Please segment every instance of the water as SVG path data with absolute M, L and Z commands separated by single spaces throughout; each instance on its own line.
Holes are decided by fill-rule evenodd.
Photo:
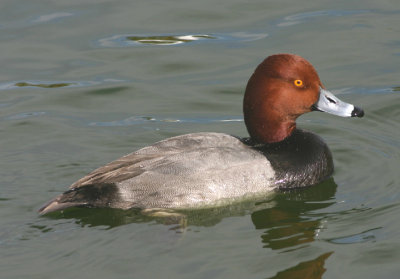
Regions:
M 322 278 L 396 278 L 399 272 L 400 240 L 399 148 L 400 142 L 399 62 L 400 58 L 400 6 L 398 1 L 325 1 L 312 3 L 304 1 L 183 1 L 81 1 L 5 0 L 0 3 L 0 45 L 2 66 L 0 70 L 0 278 Z M 224 209 L 193 213 L 185 234 L 177 232 L 172 226 L 141 216 L 136 212 L 104 209 L 78 209 L 51 217 L 39 217 L 36 211 L 44 202 L 66 189 L 73 182 L 95 168 L 134 150 L 164 138 L 189 132 L 216 131 L 246 136 L 241 110 L 244 87 L 255 66 L 269 54 L 289 51 L 302 55 L 315 65 L 324 84 L 343 100 L 362 106 L 367 114 L 363 119 L 345 119 L 319 113 L 304 115 L 298 120 L 300 127 L 314 131 L 323 137 L 332 151 L 336 168 L 333 178 L 318 186 L 298 192 L 271 195 L 259 204 L 243 204 Z

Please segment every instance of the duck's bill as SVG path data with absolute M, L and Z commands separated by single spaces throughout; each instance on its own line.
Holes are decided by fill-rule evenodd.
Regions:
M 360 108 L 348 103 L 342 101 L 335 96 L 327 90 L 320 88 L 320 94 L 319 99 L 312 107 L 313 110 L 325 112 L 335 115 L 346 117 L 364 117 L 364 111 Z

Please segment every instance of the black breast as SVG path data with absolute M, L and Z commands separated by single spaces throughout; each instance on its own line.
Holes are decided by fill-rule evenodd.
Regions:
M 243 142 L 262 153 L 266 156 L 272 165 L 276 173 L 277 187 L 282 189 L 304 187 L 319 183 L 331 176 L 333 172 L 333 162 L 331 153 L 328 147 L 318 135 L 305 131 L 296 129 L 291 136 L 280 142 L 269 144 L 258 144 L 247 138 L 242 140 Z

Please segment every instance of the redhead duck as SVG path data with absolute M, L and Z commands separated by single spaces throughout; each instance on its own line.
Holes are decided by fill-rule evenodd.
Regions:
M 320 137 L 312 133 L 296 128 L 296 119 L 302 114 L 313 111 L 321 111 L 344 117 L 363 117 L 363 110 L 340 100 L 324 88 L 314 67 L 302 57 L 291 54 L 277 54 L 268 57 L 258 66 L 248 82 L 243 103 L 244 119 L 250 138 L 243 138 L 221 133 L 197 133 L 182 135 L 166 139 L 136 151 L 95 170 L 71 185 L 69 190 L 51 200 L 38 211 L 43 214 L 71 207 L 107 207 L 124 209 L 137 208 L 144 211 L 157 208 L 172 209 L 187 209 L 228 204 L 238 200 L 264 194 L 275 189 L 283 189 L 303 187 L 316 184 L 330 177 L 333 171 L 332 155 L 327 146 Z

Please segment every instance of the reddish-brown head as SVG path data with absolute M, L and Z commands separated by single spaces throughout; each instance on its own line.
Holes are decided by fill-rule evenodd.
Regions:
M 252 139 L 259 142 L 269 143 L 281 141 L 290 135 L 296 127 L 296 118 L 303 114 L 312 110 L 312 106 L 318 101 L 320 89 L 323 86 L 315 69 L 308 61 L 299 56 L 291 54 L 276 54 L 268 57 L 258 66 L 248 82 L 246 89 L 243 106 L 244 112 L 244 117 L 247 129 Z

